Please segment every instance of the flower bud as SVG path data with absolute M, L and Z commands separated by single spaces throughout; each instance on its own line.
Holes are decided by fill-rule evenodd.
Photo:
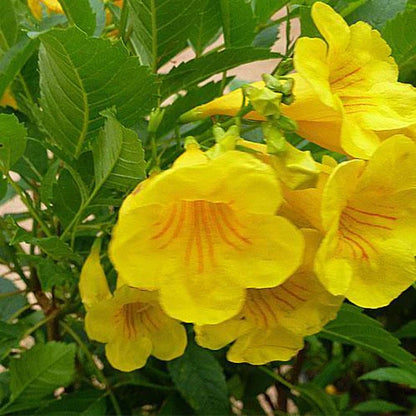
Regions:
M 280 106 L 282 98 L 282 94 L 274 92 L 268 88 L 257 88 L 249 85 L 243 88 L 252 105 L 255 110 L 260 114 L 266 117 L 269 116 L 279 116 L 280 112 Z

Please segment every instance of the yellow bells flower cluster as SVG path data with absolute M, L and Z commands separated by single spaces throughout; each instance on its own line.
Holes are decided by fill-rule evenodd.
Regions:
M 82 299 L 87 311 L 85 322 L 86 332 L 90 338 L 106 344 L 106 356 L 112 366 L 122 371 L 131 371 L 143 367 L 150 355 L 162 360 L 171 360 L 183 354 L 187 341 L 185 328 L 177 321 L 166 315 L 159 306 L 157 292 L 153 292 L 129 287 L 125 285 L 119 285 L 114 294 L 110 292 L 103 269 L 100 263 L 99 252 L 99 247 L 95 245 L 85 263 L 81 273 L 79 286 Z
M 282 201 L 279 183 L 272 168 L 250 154 L 232 150 L 224 152 L 212 160 L 192 142 L 184 154 L 178 158 L 172 168 L 153 177 L 126 199 L 120 210 L 118 222 L 114 229 L 110 249 L 110 257 L 116 269 L 129 286 L 159 290 L 161 306 L 168 315 L 179 320 L 203 325 L 222 322 L 236 315 L 243 306 L 248 288 L 264 288 L 275 287 L 284 281 L 298 268 L 302 259 L 304 243 L 301 232 L 286 219 L 275 215 Z
M 350 26 L 329 6 L 321 2 L 315 2 L 312 8 L 312 18 L 324 39 L 301 37 L 296 44 L 294 54 L 294 65 L 297 72 L 289 75 L 294 79 L 293 94 L 296 100 L 292 105 L 281 105 L 281 113 L 297 121 L 299 135 L 328 149 L 363 159 L 369 159 L 382 141 L 398 133 L 402 133 L 414 139 L 416 138 L 416 89 L 411 85 L 398 82 L 398 68 L 391 54 L 391 49 L 378 32 L 365 22 L 358 22 Z M 195 108 L 182 116 L 184 122 L 219 114 L 234 116 L 239 110 L 243 102 L 243 93 L 240 89 Z M 264 116 L 253 110 L 245 116 L 254 120 L 265 120 Z M 264 82 L 260 81 L 250 85 L 256 88 L 264 88 Z
M 304 190 L 285 190 L 286 210 L 296 214 L 291 219 L 298 224 L 313 226 L 325 236 L 316 256 L 315 263 L 315 271 L 322 284 L 334 295 L 344 295 L 352 302 L 362 307 L 377 308 L 388 304 L 416 280 L 416 266 L 414 257 L 416 253 L 416 174 L 414 168 L 416 161 L 416 144 L 409 138 L 400 135 L 387 139 L 382 143 L 368 162 L 361 160 L 353 160 L 344 162 L 335 167 L 328 167 L 327 172 L 323 171 L 317 188 Z
M 334 296 L 326 291 L 313 272 L 313 262 L 320 240 L 320 234 L 314 230 L 303 230 L 306 243 L 305 257 L 302 266 L 287 280 L 277 287 L 264 289 L 249 289 L 245 303 L 240 313 L 227 321 L 214 325 L 195 326 L 196 340 L 199 345 L 212 349 L 219 349 L 233 342 L 227 354 L 228 360 L 234 362 L 247 362 L 257 366 L 276 360 L 290 360 L 303 346 L 303 338 L 319 331 L 327 322 L 335 317 L 343 300 L 343 296 Z

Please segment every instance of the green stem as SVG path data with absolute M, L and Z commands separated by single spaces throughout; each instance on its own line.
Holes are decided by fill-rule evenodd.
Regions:
M 22 338 L 23 339 L 28 336 L 30 335 L 38 329 L 50 321 L 56 318 L 57 314 L 57 310 L 55 313 L 51 313 L 28 330 L 27 330 Z
M 108 381 L 105 376 L 103 372 L 98 368 L 91 353 L 88 348 L 82 340 L 70 326 L 61 320 L 60 324 L 64 329 L 74 340 L 78 344 L 79 348 L 83 351 L 87 358 L 90 362 L 95 370 L 97 378 L 104 384 L 105 384 L 112 403 L 114 409 L 117 416 L 123 416 L 118 402 L 116 398 L 109 385 Z
M 152 33 L 152 72 L 155 73 L 157 72 L 157 61 L 158 53 L 157 48 L 158 50 L 157 26 L 156 13 L 156 9 L 155 0 L 150 0 L 151 17 Z
M 124 1 L 121 13 L 120 20 L 120 26 L 119 30 L 120 32 L 120 36 L 124 43 L 125 41 L 126 43 L 126 31 L 128 16 L 128 2 L 126 1 Z
M 31 200 L 21 187 L 15 182 L 14 182 L 9 173 L 7 172 L 6 177 L 9 183 L 20 197 L 22 201 L 26 206 L 33 217 L 39 224 L 45 234 L 50 237 L 52 234 L 46 224 L 42 219 L 32 204 Z
M 25 292 L 25 290 L 19 290 L 17 291 L 4 293 L 0 293 L 0 300 L 11 297 L 21 294 Z
M 260 366 L 259 369 L 289 389 L 297 391 L 297 387 L 285 379 L 277 373 L 276 373 L 270 369 L 264 366 Z

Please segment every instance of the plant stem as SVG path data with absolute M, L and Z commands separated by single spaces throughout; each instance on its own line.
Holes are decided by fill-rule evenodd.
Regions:
M 60 323 L 63 328 L 74 340 L 78 344 L 79 348 L 83 351 L 87 358 L 90 362 L 95 370 L 97 378 L 104 384 L 105 384 L 112 403 L 114 409 L 117 416 L 123 416 L 118 402 L 116 398 L 109 385 L 108 381 L 105 376 L 103 372 L 98 368 L 91 353 L 88 348 L 82 340 L 70 326 L 65 322 L 61 321 Z
M 46 224 L 42 219 L 33 205 L 31 200 L 24 190 L 12 179 L 8 172 L 6 175 L 7 180 L 19 196 L 28 209 L 33 218 L 37 221 L 45 234 L 51 238 L 52 234 Z
M 297 390 L 295 385 L 294 385 L 285 379 L 281 376 L 270 369 L 264 366 L 260 366 L 259 369 L 273 378 L 280 383 L 286 387 L 291 390 Z

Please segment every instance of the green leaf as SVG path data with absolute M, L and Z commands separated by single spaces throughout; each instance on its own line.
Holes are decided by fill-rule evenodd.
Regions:
M 6 178 L 1 175 L 0 176 L 0 201 L 6 196 L 8 189 L 8 183 Z
M 53 195 L 52 202 L 54 209 L 54 211 L 65 227 L 70 223 L 78 211 L 81 205 L 81 195 L 77 184 L 71 174 L 66 168 L 60 172 L 59 178 L 53 186 Z
M 221 14 L 219 0 L 201 0 L 201 9 L 197 17 L 196 23 L 191 27 L 188 35 L 192 46 L 197 56 L 200 56 L 206 47 L 210 45 L 220 33 L 221 23 Z
M 81 390 L 74 393 L 65 394 L 58 400 L 54 400 L 50 402 L 45 406 L 38 410 L 34 415 L 57 416 L 102 416 L 106 414 L 105 392 L 88 389 L 86 390 Z
M 14 347 L 18 347 L 19 342 L 23 335 L 24 331 L 21 325 L 15 324 L 10 324 L 0 321 L 0 358 L 6 356 L 10 351 Z
M 32 179 L 41 182 L 43 175 L 45 175 L 47 171 L 49 161 L 46 149 L 41 143 L 42 142 L 28 136 L 26 148 L 23 156 L 14 164 L 13 169 L 18 173 L 22 175 L 27 179 Z
M 4 278 L 0 278 L 0 320 L 6 321 L 10 318 L 19 310 L 24 307 L 27 303 L 26 298 L 21 294 L 17 294 L 13 296 L 3 297 L 1 296 L 7 293 L 12 293 L 18 291 L 17 287 L 9 280 Z
M 410 80 L 414 81 L 416 78 L 416 34 L 414 27 L 416 20 L 416 8 L 397 15 L 393 20 L 388 21 L 383 32 L 383 36 L 392 49 L 392 54 L 399 66 L 401 80 L 406 81 Z
M 368 0 L 359 7 L 358 7 L 351 13 L 346 16 L 347 23 L 353 23 L 361 20 L 368 23 L 377 29 L 382 29 L 388 20 L 392 19 L 399 13 L 403 11 L 406 7 L 407 0 Z
M 26 145 L 26 136 L 27 132 L 25 127 L 21 124 L 19 122 L 16 116 L 12 114 L 0 114 L 0 171 L 6 174 L 24 153 Z
M 19 42 L 12 46 L 2 57 L 0 61 L 0 97 L 3 96 L 6 89 L 20 72 L 23 67 L 39 45 L 39 41 L 36 39 L 31 39 L 24 35 Z
M 403 384 L 408 386 L 412 388 L 416 388 L 416 374 L 412 373 L 401 368 L 389 367 L 379 368 L 373 371 L 367 373 L 360 377 L 360 380 L 366 380 L 385 381 L 398 384 Z
M 200 347 L 193 342 L 189 342 L 184 355 L 168 363 L 169 372 L 176 387 L 181 394 L 198 415 L 229 415 L 230 411 L 226 383 L 222 368 L 214 357 L 211 352 Z
M 13 238 L 10 242 L 11 245 L 21 242 L 25 242 L 31 244 L 36 245 L 47 255 L 53 259 L 57 261 L 64 261 L 73 260 L 77 262 L 81 262 L 81 258 L 78 253 L 74 253 L 70 247 L 58 237 L 56 236 L 41 238 L 34 237 L 33 235 L 22 228 L 16 225 L 15 226 L 15 234 Z
M 125 191 L 129 190 L 146 176 L 145 170 L 144 153 L 140 140 L 135 132 L 122 126 L 110 111 L 107 111 L 102 113 L 106 118 L 104 128 L 100 133 L 93 145 L 95 176 L 96 188 L 107 188 Z
M 394 403 L 382 400 L 369 400 L 364 402 L 360 403 L 353 408 L 354 411 L 369 414 L 377 414 L 393 412 L 399 411 L 402 412 L 407 410 L 407 409 Z
M 116 106 L 119 120 L 126 126 L 132 126 L 154 106 L 156 90 L 155 78 L 146 67 L 140 66 L 137 58 L 129 56 L 127 50 L 119 43 L 112 45 L 109 40 L 91 38 L 75 27 L 66 30 L 54 29 L 39 36 L 42 43 L 39 54 L 40 79 L 43 122 L 50 136 L 69 154 L 78 158 L 85 147 L 86 140 L 96 135 L 104 122 L 99 113 L 109 107 Z
M 325 326 L 318 336 L 345 344 L 361 347 L 380 356 L 387 361 L 412 372 L 416 374 L 416 364 L 413 362 L 414 356 L 400 347 L 400 341 L 382 327 L 380 323 L 362 313 L 361 309 L 344 303 L 336 319 Z
M 168 61 L 187 46 L 186 42 L 188 38 L 190 30 L 197 21 L 199 12 L 204 4 L 199 0 L 128 0 L 129 6 L 129 16 L 133 31 L 131 35 L 131 39 L 134 47 L 142 63 L 151 67 L 154 73 L 161 66 Z
M 398 330 L 394 332 L 394 336 L 398 338 L 416 338 L 416 320 L 412 320 L 404 325 Z
M 96 27 L 96 18 L 95 14 L 91 8 L 89 0 L 59 0 L 59 4 L 60 3 L 70 23 L 77 26 L 89 35 L 93 35 L 95 31 Z
M 1 0 L 0 3 L 0 49 L 4 52 L 15 43 L 17 37 L 18 29 L 17 19 L 16 14 L 14 9 L 14 5 L 12 0 Z
M 217 97 L 221 94 L 221 82 L 210 82 L 202 86 L 189 89 L 185 96 L 179 96 L 170 106 L 166 107 L 162 122 L 158 130 L 158 134 L 162 135 L 173 129 L 178 122 L 180 115 L 197 106 L 210 101 Z M 227 85 L 232 78 L 231 77 L 226 80 Z
M 161 91 L 160 91 L 162 98 L 166 98 L 175 93 L 181 90 L 186 90 L 190 87 L 216 74 L 238 66 L 243 64 L 260 60 L 276 59 L 282 56 L 280 54 L 271 52 L 267 49 L 248 47 L 232 48 L 218 52 L 214 52 L 182 64 L 175 68 L 167 75 L 162 80 Z
M 221 11 L 224 35 L 225 43 L 226 47 L 238 47 L 251 45 L 255 37 L 256 22 L 251 5 L 251 3 L 244 0 L 220 0 L 221 6 Z
M 270 19 L 272 15 L 290 2 L 290 0 L 255 0 L 254 13 L 258 23 L 265 23 Z
M 0 410 L 0 414 L 8 414 L 12 412 L 39 407 L 39 401 L 48 395 L 52 394 L 57 387 L 66 387 L 72 380 L 75 369 L 75 352 L 76 348 L 75 344 L 67 344 L 54 342 L 50 342 L 46 344 L 38 344 L 29 350 L 22 354 L 20 358 L 11 360 L 9 369 L 10 373 L 10 388 L 11 394 L 9 402 Z
M 36 267 L 43 291 L 51 291 L 54 286 L 64 286 L 68 282 L 74 281 L 73 275 L 70 271 L 55 263 L 51 259 L 47 258 L 41 258 L 36 266 Z

